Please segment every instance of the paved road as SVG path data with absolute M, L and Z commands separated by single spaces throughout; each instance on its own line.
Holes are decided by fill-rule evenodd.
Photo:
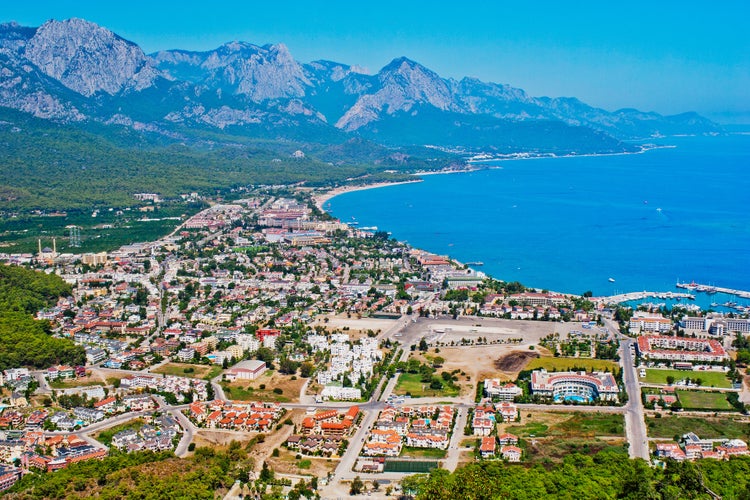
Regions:
M 197 429 L 181 411 L 173 409 L 168 411 L 172 416 L 178 420 L 183 429 L 183 435 L 178 444 L 175 450 L 175 455 L 179 457 L 183 457 L 187 455 L 189 446 L 193 439 L 194 435 L 197 431 Z
M 217 399 L 227 400 L 222 387 L 220 384 L 223 374 L 220 374 L 209 381 L 212 386 L 214 391 L 214 398 Z
M 629 444 L 629 454 L 631 458 L 642 458 L 648 461 L 650 457 L 647 436 L 647 431 L 644 418 L 644 410 L 641 398 L 640 389 L 633 358 L 631 347 L 636 342 L 633 338 L 621 337 L 620 355 L 623 372 L 623 379 L 628 396 L 628 402 L 625 408 L 625 415 L 626 433 Z
M 463 407 L 459 407 L 457 410 L 455 423 L 452 436 L 449 444 L 447 457 L 443 464 L 443 468 L 444 468 L 451 472 L 455 471 L 459 460 L 461 450 L 460 445 L 461 440 L 464 438 L 464 431 L 467 421 L 468 413 L 467 409 Z
M 359 428 L 350 440 L 350 444 L 339 462 L 333 476 L 329 482 L 327 489 L 335 490 L 335 483 L 341 480 L 352 480 L 357 474 L 352 471 L 363 444 L 379 414 L 379 410 L 373 409 L 366 412 L 362 420 Z M 321 493 L 323 497 L 328 496 L 324 493 Z M 333 490 L 328 493 L 333 495 Z
M 43 371 L 32 371 L 31 374 L 37 381 L 39 385 L 35 393 L 38 394 L 51 394 L 52 390 L 45 375 L 47 371 L 41 370 Z

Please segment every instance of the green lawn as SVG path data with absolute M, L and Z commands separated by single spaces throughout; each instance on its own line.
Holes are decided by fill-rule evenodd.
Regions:
M 446 457 L 447 450 L 436 449 L 432 448 L 420 448 L 408 447 L 404 446 L 401 451 L 399 457 L 424 458 L 441 459 Z
M 624 444 L 625 440 L 615 442 L 596 438 L 556 438 L 550 439 L 540 440 L 536 446 L 525 446 L 526 453 L 524 461 L 530 464 L 548 465 L 550 461 L 559 463 L 569 456 L 573 453 L 577 453 L 591 456 L 603 451 L 607 451 L 620 454 L 627 456 L 628 452 Z
M 696 417 L 677 415 L 665 415 L 660 418 L 646 417 L 649 437 L 672 439 L 676 435 L 681 435 L 691 432 L 696 433 L 699 437 L 709 439 L 727 438 L 732 439 L 737 438 L 745 440 L 750 439 L 750 423 L 739 421 L 737 419 L 726 416 L 720 418 L 708 417 Z
M 185 363 L 167 363 L 157 368 L 150 371 L 153 373 L 192 378 L 200 378 L 205 380 L 209 380 L 217 376 L 222 372 L 221 366 L 215 365 L 201 365 Z
M 687 391 L 677 390 L 676 393 L 684 409 L 728 410 L 733 409 L 727 400 L 725 394 L 716 392 L 700 391 Z
M 586 436 L 590 437 L 595 436 L 624 436 L 624 417 L 620 414 L 615 414 L 594 412 L 578 413 L 573 413 L 570 419 L 564 421 L 556 424 L 550 429 L 549 436 Z
M 531 422 L 524 425 L 513 426 L 507 427 L 507 432 L 523 437 L 546 437 L 550 426 L 540 422 Z
M 290 402 L 291 398 L 282 394 L 273 393 L 272 388 L 262 389 L 254 389 L 249 386 L 245 388 L 235 383 L 231 384 L 226 382 L 221 382 L 220 384 L 224 391 L 227 399 L 245 401 L 260 401 L 258 400 L 283 403 Z
M 570 370 L 574 368 L 584 368 L 588 371 L 603 371 L 606 369 L 613 371 L 619 367 L 618 363 L 608 360 L 603 360 L 587 358 L 546 357 L 531 359 L 524 369 L 529 370 L 544 368 L 548 371 L 563 371 Z
M 114 435 L 121 431 L 129 429 L 138 430 L 144 425 L 145 421 L 142 418 L 138 418 L 110 428 L 102 431 L 94 438 L 107 446 L 110 446 Z
M 646 369 L 646 376 L 640 379 L 641 382 L 657 384 L 667 384 L 667 376 L 673 376 L 675 383 L 686 378 L 695 379 L 701 379 L 701 385 L 706 387 L 731 388 L 731 382 L 723 372 L 707 371 L 690 371 L 662 369 Z
M 398 382 L 394 390 L 395 394 L 400 395 L 409 394 L 413 397 L 453 397 L 459 395 L 459 387 L 451 387 L 444 385 L 442 389 L 437 390 L 429 388 L 429 383 L 421 382 L 421 376 L 417 373 L 415 374 L 404 372 L 400 374 Z
M 556 439 L 565 438 L 590 438 L 596 436 L 624 436 L 624 417 L 619 414 L 613 414 L 598 412 L 582 412 L 560 413 L 555 412 L 552 421 L 545 422 L 529 422 L 523 425 L 515 425 L 507 427 L 507 432 L 524 437 L 533 437 L 537 438 L 552 437 Z

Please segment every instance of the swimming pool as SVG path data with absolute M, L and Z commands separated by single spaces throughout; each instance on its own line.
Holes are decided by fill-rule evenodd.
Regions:
M 594 399 L 590 397 L 586 397 L 578 395 L 567 395 L 565 396 L 556 396 L 554 399 L 555 402 L 559 402 L 563 401 L 566 402 L 587 403 L 591 403 Z

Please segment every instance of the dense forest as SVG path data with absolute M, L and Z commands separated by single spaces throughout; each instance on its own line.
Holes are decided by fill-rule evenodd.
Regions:
M 48 322 L 35 320 L 32 314 L 46 306 L 53 305 L 58 297 L 71 294 L 71 287 L 56 275 L 37 272 L 16 266 L 0 266 L 0 370 L 25 366 L 45 368 L 53 364 L 82 364 L 86 361 L 83 348 L 66 339 L 61 339 L 50 336 Z
M 73 288 L 56 275 L 33 271 L 19 266 L 0 266 L 0 312 L 21 311 L 32 314 L 45 307 L 54 305 L 59 297 L 70 295 Z
M 562 464 L 548 468 L 537 466 L 529 468 L 508 465 L 502 462 L 485 462 L 469 464 L 450 473 L 443 469 L 434 470 L 429 476 L 411 476 L 403 485 L 420 500 L 460 499 L 468 500 L 493 499 L 619 499 L 647 500 L 712 499 L 711 491 L 725 499 L 750 499 L 750 457 L 734 458 L 728 461 L 706 460 L 695 462 L 678 462 L 669 460 L 664 469 L 650 467 L 643 460 L 633 460 L 624 455 L 610 452 L 602 452 L 592 457 L 576 454 L 566 457 Z
M 76 463 L 54 473 L 30 474 L 20 480 L 5 496 L 10 499 L 25 499 L 91 498 L 110 499 L 133 498 L 146 500 L 153 499 L 213 499 L 217 490 L 229 488 L 238 477 L 247 480 L 254 461 L 248 457 L 247 447 L 243 447 L 233 441 L 226 451 L 219 451 L 209 448 L 196 448 L 194 456 L 184 459 L 175 458 L 172 452 L 137 452 L 128 454 L 118 453 L 100 460 L 92 460 Z
M 651 500 L 712 499 L 711 492 L 726 499 L 750 499 L 750 457 L 734 458 L 728 461 L 668 462 L 664 469 L 651 467 L 641 460 L 632 460 L 620 453 L 602 452 L 592 457 L 576 454 L 568 456 L 562 464 L 548 467 L 538 466 L 528 468 L 496 461 L 469 464 L 450 473 L 443 469 L 434 470 L 430 475 L 411 475 L 402 481 L 404 493 L 419 500 L 542 499 L 616 499 Z M 246 482 L 254 461 L 247 455 L 252 446 L 233 442 L 226 451 L 198 447 L 194 456 L 186 459 L 176 459 L 171 452 L 116 454 L 101 461 L 92 460 L 74 464 L 53 474 L 34 474 L 25 477 L 8 492 L 7 498 L 18 499 L 79 498 L 129 498 L 152 499 L 164 498 L 187 499 L 214 498 L 217 491 L 225 491 L 237 478 Z M 278 487 L 272 487 L 274 474 L 269 471 L 252 488 L 253 498 L 272 499 L 285 498 Z M 288 498 L 314 497 L 311 485 L 301 480 L 289 494 Z
M 423 148 L 396 150 L 355 138 L 341 144 L 322 144 L 231 135 L 231 130 L 217 136 L 192 130 L 190 138 L 137 131 L 119 126 L 57 124 L 0 107 L 0 210 L 60 209 L 132 206 L 135 202 L 133 193 L 154 192 L 166 197 L 174 197 L 187 192 L 211 193 L 240 186 L 289 184 L 303 182 L 310 186 L 326 186 L 366 179 L 370 182 L 405 179 L 408 172 L 440 169 L 461 162 L 454 156 Z M 296 150 L 303 150 L 305 156 L 293 157 Z

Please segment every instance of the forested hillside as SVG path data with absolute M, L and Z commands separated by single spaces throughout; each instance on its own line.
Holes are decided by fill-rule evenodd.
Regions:
M 15 266 L 0 266 L 0 370 L 25 366 L 40 368 L 45 368 L 53 364 L 83 364 L 85 360 L 84 349 L 69 340 L 51 337 L 49 333 L 49 324 L 44 321 L 36 321 L 31 314 L 46 306 L 54 304 L 58 297 L 70 294 L 72 288 L 56 275 L 37 272 Z
M 633 460 L 622 454 L 603 452 L 592 457 L 576 454 L 565 457 L 563 464 L 546 469 L 540 466 L 529 468 L 508 465 L 502 462 L 473 463 L 449 473 L 443 469 L 434 470 L 429 476 L 412 476 L 406 480 L 406 485 L 420 500 L 487 499 L 563 499 L 580 500 L 584 499 L 623 498 L 638 500 L 712 498 L 709 489 L 723 498 L 741 499 L 750 498 L 750 457 L 737 457 L 728 461 L 706 460 L 691 462 L 668 461 L 665 469 L 649 467 L 643 460 Z
M 165 198 L 191 192 L 212 194 L 219 190 L 240 186 L 304 182 L 309 186 L 333 185 L 366 175 L 369 182 L 406 179 L 405 174 L 393 172 L 440 169 L 457 161 L 455 157 L 437 152 L 419 151 L 439 158 L 432 160 L 357 140 L 338 146 L 268 139 L 256 140 L 227 133 L 220 137 L 206 133 L 200 141 L 183 142 L 123 128 L 56 124 L 0 107 L 0 209 L 16 211 L 34 209 L 61 210 L 80 208 L 131 206 L 136 203 L 133 193 L 154 192 Z M 298 149 L 307 151 L 303 158 L 291 156 Z
M 56 275 L 33 271 L 17 266 L 0 266 L 0 312 L 21 311 L 31 314 L 46 306 L 53 305 L 60 296 L 70 295 L 72 287 Z

